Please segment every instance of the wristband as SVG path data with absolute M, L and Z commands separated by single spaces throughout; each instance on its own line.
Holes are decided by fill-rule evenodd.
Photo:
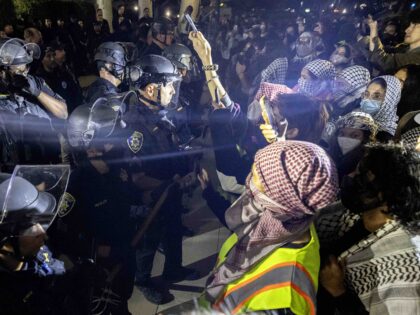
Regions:
M 203 65 L 202 68 L 203 71 L 216 71 L 220 68 L 219 67 L 217 64 L 214 64 L 210 65 Z

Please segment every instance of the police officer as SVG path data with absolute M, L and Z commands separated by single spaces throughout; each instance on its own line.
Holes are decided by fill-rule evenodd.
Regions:
M 133 235 L 134 227 L 130 218 L 130 206 L 134 203 L 140 203 L 130 201 L 135 198 L 128 173 L 117 163 L 113 163 L 116 156 L 118 144 L 122 140 L 117 135 L 121 125 L 119 111 L 112 108 L 121 108 L 110 103 L 107 98 L 100 98 L 92 105 L 88 104 L 80 106 L 74 110 L 69 119 L 67 132 L 69 142 L 77 155 L 76 166 L 71 175 L 68 190 L 65 197 L 68 207 L 58 214 L 58 219 L 61 224 L 58 233 L 66 240 L 62 250 L 70 251 L 71 257 L 84 256 L 92 248 L 91 257 L 96 257 L 96 263 L 107 271 L 108 276 L 106 280 L 108 287 L 100 287 L 92 298 L 91 311 L 98 314 L 100 309 L 105 313 L 110 312 L 114 314 L 129 314 L 127 301 L 131 296 L 133 288 L 135 265 L 134 252 L 131 248 L 130 243 Z M 72 237 L 67 233 L 72 231 Z
M 60 119 L 67 119 L 67 107 L 65 101 L 51 90 L 43 79 L 28 74 L 30 64 L 35 56 L 39 54 L 39 47 L 35 44 L 25 44 L 21 39 L 0 39 L 0 125 L 2 153 L 1 163 L 12 167 L 18 163 L 38 163 L 55 162 L 58 158 L 59 146 L 56 132 L 52 130 L 52 124 L 56 125 Z
M 199 120 L 199 116 L 198 112 L 194 107 L 194 103 L 198 102 L 196 98 L 196 91 L 200 91 L 200 88 L 194 86 L 191 81 L 193 77 L 197 77 L 196 69 L 191 50 L 183 44 L 176 43 L 164 48 L 162 55 L 171 61 L 177 68 L 181 76 L 182 80 L 174 83 L 175 93 L 167 110 L 167 118 L 173 122 L 179 145 L 185 148 L 190 146 L 189 144 L 194 138 L 191 131 L 192 120 L 197 121 Z
M 175 92 L 174 83 L 180 80 L 180 76 L 175 66 L 167 58 L 157 55 L 148 55 L 143 57 L 136 63 L 143 71 L 141 78 L 134 84 L 136 89 L 136 99 L 130 103 L 128 110 L 124 117 L 129 135 L 126 141 L 126 157 L 130 162 L 130 171 L 134 182 L 141 192 L 143 204 L 153 207 L 162 196 L 165 190 L 169 193 L 159 213 L 147 231 L 136 254 L 137 267 L 136 276 L 136 284 L 139 289 L 150 302 L 157 304 L 168 302 L 172 297 L 154 284 L 150 279 L 154 256 L 161 240 L 163 243 L 166 256 L 163 277 L 166 281 L 175 282 L 188 278 L 193 279 L 199 276 L 192 270 L 182 266 L 182 239 L 181 208 L 182 188 L 188 187 L 193 181 L 193 175 L 187 173 L 187 168 L 182 169 L 182 159 L 176 158 L 182 154 L 173 141 L 174 135 L 171 128 L 166 127 L 171 124 L 159 113 L 169 106 Z
M 153 23 L 150 30 L 152 37 L 152 42 L 146 50 L 144 51 L 143 56 L 152 54 L 161 55 L 164 48 L 172 44 L 174 38 L 175 30 L 175 26 L 169 19 L 165 18 L 161 18 Z
M 18 166 L 13 175 L 0 173 L 0 200 L 1 210 L 0 231 L 0 305 L 1 313 L 10 315 L 25 314 L 68 314 L 81 311 L 73 304 L 68 304 L 73 290 L 62 261 L 53 258 L 50 250 L 45 244 L 47 230 L 61 205 L 59 201 L 68 180 L 69 166 Z
M 2 39 L 0 42 L 0 63 L 1 77 L 7 91 L 14 96 L 19 96 L 30 102 L 39 106 L 51 116 L 61 119 L 67 119 L 67 107 L 65 102 L 61 97 L 54 93 L 42 79 L 28 74 L 30 64 L 33 60 L 35 56 L 39 58 L 39 47 L 35 44 L 27 44 L 21 40 L 16 38 Z
M 100 77 L 90 85 L 87 91 L 86 99 L 88 103 L 96 100 L 101 97 L 105 97 L 109 95 L 114 95 L 120 92 L 119 89 L 125 78 L 125 71 L 131 57 L 125 44 L 120 42 L 105 42 L 98 47 L 95 53 L 94 59 Z

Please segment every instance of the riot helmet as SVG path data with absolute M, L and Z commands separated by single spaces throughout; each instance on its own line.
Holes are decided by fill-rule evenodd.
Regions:
M 65 208 L 65 192 L 67 187 L 70 171 L 69 165 L 43 165 L 19 166 L 15 167 L 13 174 L 1 174 L 0 179 L 0 232 L 2 239 L 24 235 L 32 236 L 40 231 L 46 231 L 53 221 L 57 213 Z
M 171 61 L 178 69 L 182 69 L 191 70 L 191 63 L 192 53 L 190 49 L 186 46 L 182 44 L 176 43 L 171 45 L 164 48 L 162 55 Z
M 110 73 L 121 81 L 122 81 L 127 77 L 126 74 L 127 66 L 137 58 L 137 49 L 134 44 L 130 43 L 120 42 L 105 42 L 98 47 L 95 52 L 94 61 L 96 62 L 98 71 L 102 68 L 106 69 Z
M 168 36 L 174 36 L 175 29 L 175 25 L 173 24 L 171 20 L 162 17 L 158 20 L 152 23 L 151 29 L 152 37 L 159 41 L 160 42 L 166 45 L 170 44 L 172 44 L 167 42 Z
M 67 127 L 67 134 L 70 145 L 74 148 L 89 148 L 93 143 L 97 143 L 111 136 L 118 125 L 123 126 L 120 118 L 124 108 L 121 105 L 124 101 L 119 98 L 110 98 L 99 98 L 92 104 L 86 104 L 79 106 L 73 111 L 68 120 Z
M 22 40 L 17 38 L 5 38 L 0 40 L 0 66 L 5 66 L 5 67 L 25 65 L 30 64 L 34 59 L 38 59 L 40 57 L 41 53 L 40 49 L 38 45 L 33 43 L 26 43 Z
M 179 81 L 181 78 L 177 68 L 170 60 L 164 57 L 159 55 L 154 55 L 153 54 L 144 56 L 137 61 L 135 65 L 142 69 L 142 76 L 136 81 L 132 83 L 138 88 L 142 88 L 151 83 L 161 84 L 165 85 L 170 82 Z

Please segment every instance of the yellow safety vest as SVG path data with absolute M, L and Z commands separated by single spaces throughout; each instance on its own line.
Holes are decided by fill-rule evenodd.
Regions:
M 253 267 L 240 278 L 228 284 L 223 293 L 212 307 L 223 311 L 227 309 L 232 314 L 239 314 L 245 312 L 290 308 L 296 315 L 316 314 L 316 295 L 318 284 L 318 275 L 320 266 L 319 247 L 319 241 L 314 227 L 312 224 L 310 228 L 311 241 L 302 248 L 279 248 Z M 237 243 L 237 237 L 234 233 L 226 241 L 221 248 L 218 259 L 217 266 L 223 263 L 229 251 Z

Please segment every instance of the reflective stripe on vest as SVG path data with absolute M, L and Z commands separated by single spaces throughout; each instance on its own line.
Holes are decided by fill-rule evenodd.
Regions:
M 241 278 L 226 286 L 226 290 L 213 305 L 214 308 L 233 314 L 237 314 L 243 312 L 289 308 L 296 314 L 316 314 L 316 300 L 317 282 L 319 267 L 319 244 L 315 230 L 312 224 L 311 229 L 311 240 L 307 245 L 302 248 L 295 249 L 289 248 L 279 248 L 257 265 Z M 230 237 L 222 247 L 219 257 L 219 264 L 223 262 L 227 254 L 236 242 L 237 236 Z

